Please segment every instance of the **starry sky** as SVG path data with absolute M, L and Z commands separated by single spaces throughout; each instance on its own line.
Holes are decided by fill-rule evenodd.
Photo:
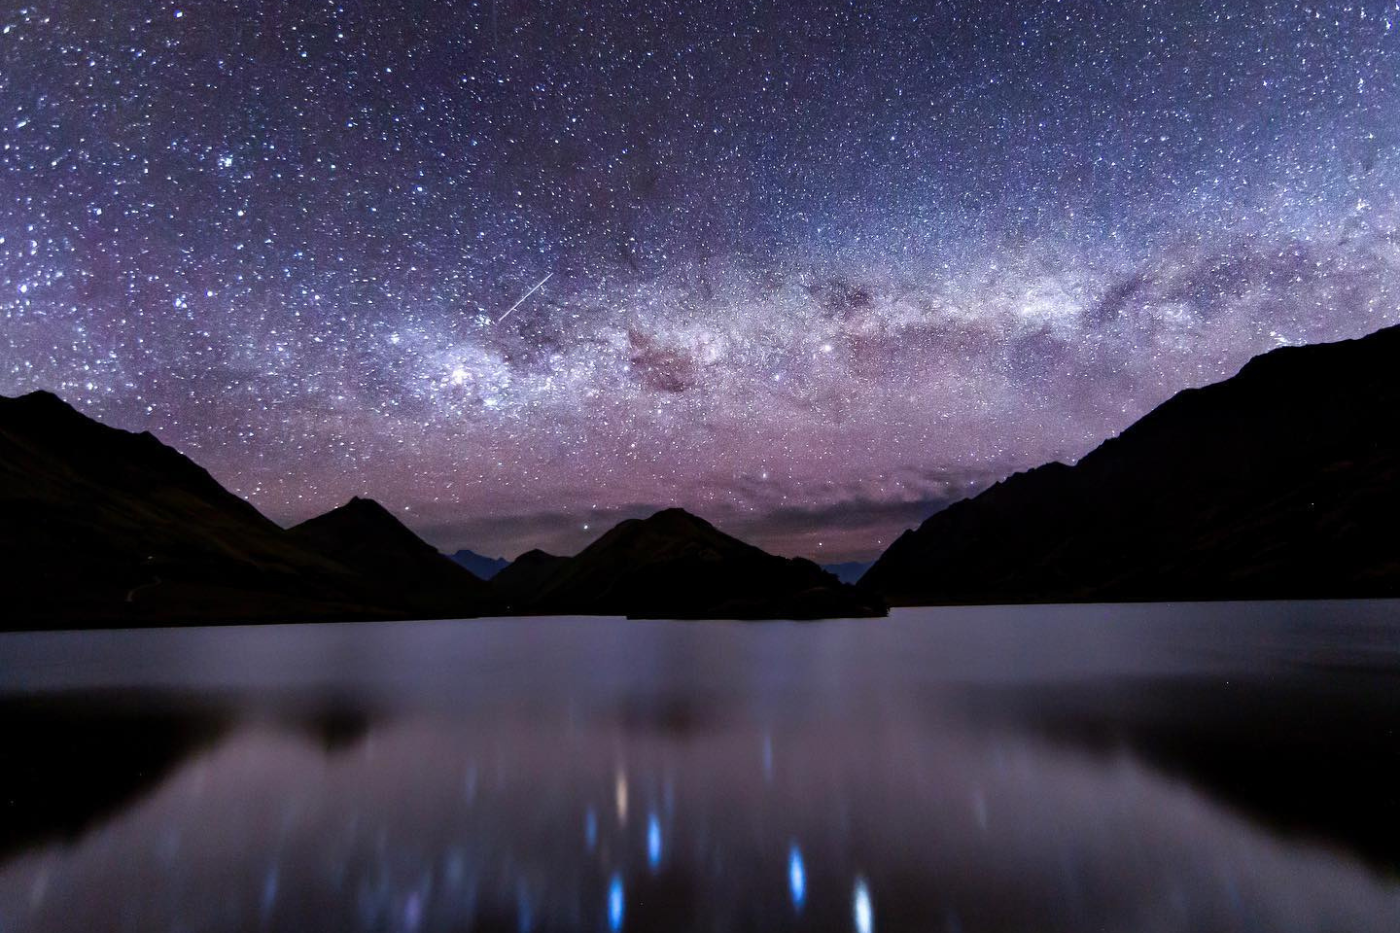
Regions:
M 570 554 L 620 518 L 679 504 L 768 549 L 826 560 L 865 559 L 942 505 L 1036 462 L 1077 458 L 1179 389 L 1220 379 L 1271 346 L 1361 335 L 1399 319 L 1400 4 L 1259 2 L 870 2 L 307 0 L 52 0 L 0 10 L 0 394 L 48 388 L 109 425 L 155 432 L 283 524 L 306 518 L 360 494 L 379 499 L 435 545 L 512 556 L 533 546 Z

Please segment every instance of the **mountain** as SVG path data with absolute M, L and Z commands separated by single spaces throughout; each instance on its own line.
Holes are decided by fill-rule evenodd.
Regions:
M 491 558 L 483 556 L 467 549 L 462 549 L 448 556 L 450 560 L 465 568 L 481 580 L 489 580 L 509 565 L 510 561 L 503 558 Z
M 373 500 L 356 497 L 344 505 L 293 527 L 289 534 L 309 549 L 326 555 L 354 571 L 377 592 L 382 593 L 395 605 L 406 607 L 410 615 L 421 619 L 480 615 L 494 600 L 487 584 L 422 540 L 381 505 Z
M 533 549 L 520 555 L 491 579 L 492 588 L 500 599 L 513 606 L 526 604 L 539 592 L 545 579 L 557 569 L 568 562 L 570 558 L 550 554 L 538 549 Z
M 703 521 L 676 509 L 619 525 L 576 557 L 564 558 L 533 551 L 521 556 L 489 584 L 426 544 L 381 505 L 361 498 L 285 531 L 221 486 L 208 472 L 152 436 L 112 429 L 84 416 L 50 393 L 0 399 L 0 564 L 5 570 L 6 628 L 40 628 L 475 616 L 502 610 L 652 616 L 754 618 L 884 614 L 879 599 L 841 584 L 810 562 L 775 557 L 721 533 Z
M 843 583 L 854 584 L 858 582 L 864 574 L 873 565 L 874 561 L 855 562 L 857 561 L 821 565 L 822 569 L 833 575 Z
M 896 604 L 1400 596 L 1400 407 L 1400 326 L 1356 340 L 1278 349 L 1251 360 L 1233 379 L 1178 394 L 1071 466 L 1055 462 L 1014 476 L 972 498 L 954 504 L 896 540 L 860 583 Z
M 224 489 L 209 473 L 148 433 L 136 434 L 111 428 L 86 417 L 49 392 L 38 392 L 16 398 L 0 397 L 0 562 L 5 578 L 5 627 L 55 627 L 383 617 L 395 611 L 361 585 L 349 569 L 301 544 L 243 500 Z
M 808 560 L 777 557 L 725 534 L 707 522 L 680 509 L 666 509 L 648 518 L 623 521 L 572 558 L 560 558 L 538 552 L 523 555 L 494 582 L 516 613 L 623 615 L 636 618 L 804 619 L 885 615 L 885 608 L 879 599 L 843 584 Z

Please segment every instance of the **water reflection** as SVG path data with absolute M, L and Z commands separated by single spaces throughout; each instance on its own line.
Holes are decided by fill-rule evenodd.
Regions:
M 901 725 L 787 734 L 777 784 L 771 788 L 746 751 L 748 740 L 723 731 L 689 742 L 658 735 L 627 742 L 628 769 L 641 787 L 656 786 L 664 772 L 677 774 L 672 856 L 663 863 L 658 816 L 640 838 L 620 824 L 600 829 L 596 847 L 580 851 L 571 832 L 614 782 L 606 723 L 575 730 L 540 720 L 500 721 L 490 730 L 426 716 L 377 725 L 360 748 L 332 757 L 299 735 L 250 727 L 189 762 L 146 799 L 71 847 L 49 847 L 13 860 L 0 873 L 0 897 L 6 928 L 172 930 L 202 927 L 302 930 L 537 929 L 816 928 L 874 930 L 879 902 L 881 930 L 942 928 L 955 913 L 967 929 L 1138 929 L 1147 911 L 1155 929 L 1393 929 L 1400 920 L 1400 889 L 1355 862 L 1315 848 L 1290 844 L 1125 757 L 1106 766 L 1036 743 L 945 731 L 912 738 Z M 460 794 L 468 757 L 481 756 L 487 775 L 474 802 Z M 784 840 L 802 837 L 808 857 Z
M 1312 834 L 1282 834 L 1193 772 L 1189 756 L 1146 756 L 1131 729 L 1161 732 L 1157 689 L 1179 709 L 1222 669 L 1232 682 L 1274 683 L 1267 709 L 1287 711 L 1337 680 L 1298 674 L 1297 654 L 1232 661 L 1178 633 L 1163 656 L 1111 665 L 1113 690 L 1092 689 L 1105 670 L 962 680 L 907 663 L 962 650 L 948 631 L 782 626 L 758 630 L 648 627 L 592 621 L 598 644 L 555 630 L 576 658 L 524 690 L 514 658 L 558 659 L 534 645 L 502 652 L 497 628 L 451 628 L 447 651 L 440 626 L 391 632 L 362 628 L 340 636 L 396 658 L 393 670 L 329 684 L 292 667 L 249 689 L 235 640 L 277 638 L 276 629 L 222 634 L 231 666 L 168 683 L 129 709 L 136 719 L 177 724 L 181 715 L 216 722 L 139 792 L 73 837 L 36 836 L 0 867 L 0 930 L 858 930 L 1400 930 L 1400 887 L 1394 874 Z M 100 663 L 66 684 L 30 684 L 10 723 L 36 716 L 66 738 L 11 749 L 44 758 L 111 724 L 95 711 L 111 704 L 109 677 Z M 1385 698 L 1326 687 L 1329 704 L 1384 732 L 1395 725 Z M 54 648 L 0 641 L 22 676 L 57 677 L 33 666 Z M 1109 721 L 1132 741 L 1103 744 L 1065 727 Z M 1369 796 L 1376 820 L 1395 828 L 1386 796 Z M 1126 677 L 1140 685 L 1138 706 L 1114 700 Z M 112 762 L 85 757 L 71 761 L 97 779 Z M 1248 721 L 1261 736 L 1281 729 L 1255 711 Z M 79 700 L 98 685 L 106 692 L 87 713 Z M 1394 777 L 1394 756 L 1375 760 L 1381 774 Z M 437 664 L 459 666 L 452 686 Z M 614 637 L 634 645 L 613 658 Z M 160 632 L 130 642 L 146 650 Z M 1339 773 L 1335 793 L 1357 783 Z M 527 623 L 514 638 L 538 639 Z
M 793 906 L 800 912 L 805 902 L 806 892 L 806 874 L 801 852 L 797 845 L 793 844 L 789 851 L 788 862 L 788 869 L 789 887 Z
M 585 841 L 586 849 L 590 854 L 596 849 L 598 830 L 596 811 L 590 806 L 585 815 Z
M 614 931 L 621 930 L 625 914 L 625 891 L 621 874 L 614 873 L 609 883 L 608 900 L 608 918 L 609 928 Z
M 857 933 L 872 933 L 874 926 L 874 914 L 868 885 L 864 878 L 857 878 L 854 891 L 853 904 L 854 923 Z
M 653 871 L 659 867 L 662 854 L 662 839 L 660 823 L 657 815 L 653 813 L 648 817 L 647 838 L 647 853 L 648 863 Z

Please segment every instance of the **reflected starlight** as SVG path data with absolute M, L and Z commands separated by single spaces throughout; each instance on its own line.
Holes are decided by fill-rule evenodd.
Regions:
M 649 815 L 647 833 L 647 852 L 649 866 L 654 870 L 659 866 L 662 855 L 662 832 L 658 817 L 654 813 Z
M 804 863 L 799 847 L 794 843 L 790 848 L 788 860 L 788 876 L 791 898 L 794 906 L 799 912 L 805 903 L 806 891 L 806 876 Z
M 858 933 L 873 933 L 873 906 L 867 882 L 863 877 L 857 877 L 855 884 L 853 902 L 853 910 L 855 927 Z
M 608 919 L 609 929 L 615 933 L 622 928 L 624 917 L 624 890 L 622 878 L 620 873 L 615 873 L 610 880 L 608 895 Z

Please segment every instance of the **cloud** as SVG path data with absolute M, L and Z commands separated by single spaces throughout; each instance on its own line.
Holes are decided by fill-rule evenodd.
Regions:
M 513 558 L 533 547 L 560 554 L 574 554 L 624 519 L 645 517 L 677 504 L 708 520 L 727 533 L 777 554 L 834 560 L 871 558 L 879 551 L 878 541 L 887 541 L 955 501 L 980 491 L 1002 474 L 1000 469 L 974 471 L 911 469 L 886 477 L 887 487 L 898 492 L 880 493 L 879 485 L 863 481 L 826 483 L 822 489 L 802 493 L 788 482 L 739 479 L 723 488 L 716 479 L 684 491 L 677 501 L 635 502 L 578 509 L 502 510 L 489 516 L 470 516 L 468 507 L 439 503 L 413 505 L 402 516 L 420 535 L 447 553 L 461 548 Z M 816 499 L 810 504 L 785 504 L 808 497 Z
M 447 553 L 465 547 L 484 554 L 507 556 L 511 560 L 528 550 L 537 548 L 556 554 L 571 555 L 581 550 L 611 527 L 626 519 L 646 517 L 668 506 L 655 504 L 633 503 L 612 507 L 510 512 L 487 516 L 457 516 L 468 510 L 437 504 L 412 507 L 410 522 L 419 535 Z

